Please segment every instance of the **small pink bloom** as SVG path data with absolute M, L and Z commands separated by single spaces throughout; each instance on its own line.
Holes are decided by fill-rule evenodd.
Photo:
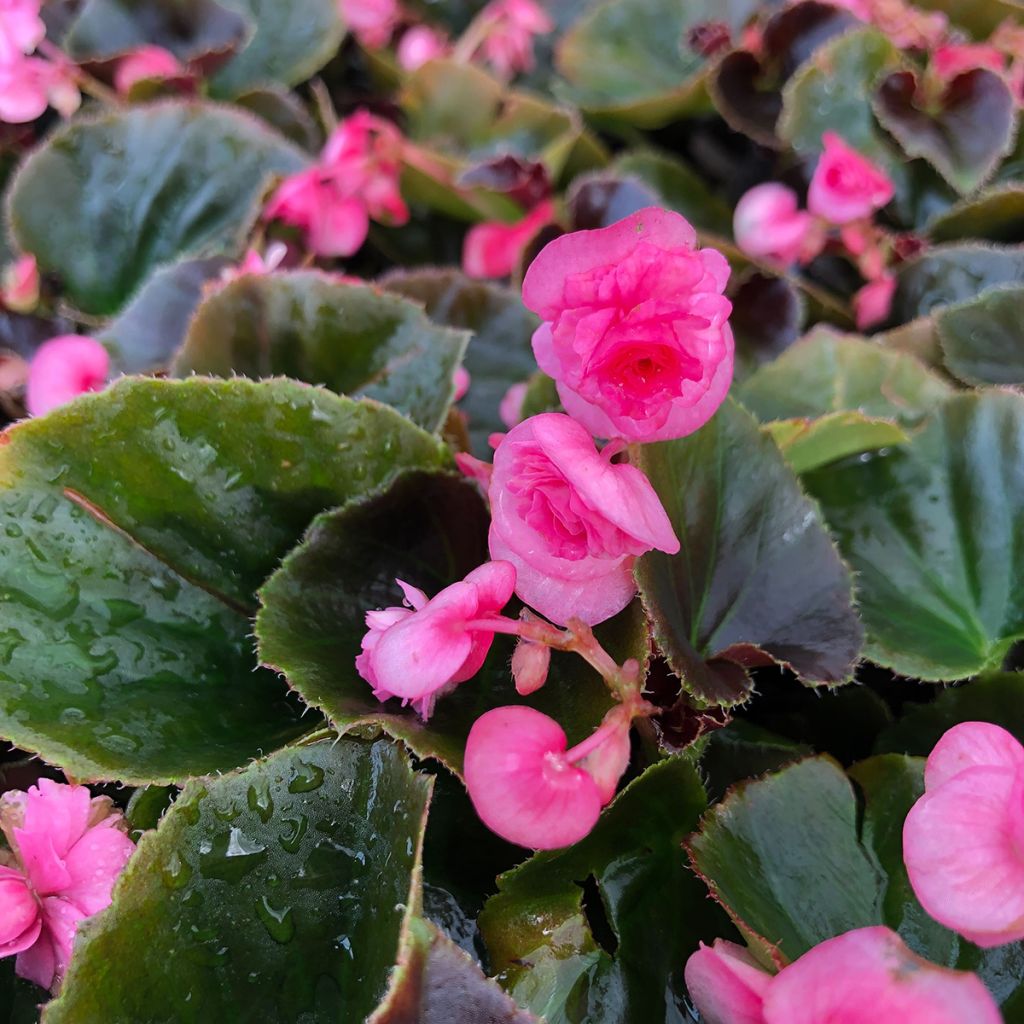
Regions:
M 467 741 L 464 764 L 466 786 L 477 813 L 487 827 L 510 842 L 536 849 L 556 849 L 576 843 L 590 832 L 614 791 L 598 784 L 588 770 L 577 765 L 609 742 L 614 744 L 622 730 L 619 721 L 601 727 L 577 747 L 567 750 L 567 739 L 561 727 L 551 718 L 529 707 L 503 707 L 488 711 L 475 722 Z
M 948 19 L 941 12 L 926 12 L 903 0 L 826 0 L 830 5 L 847 11 L 864 21 L 872 24 L 889 37 L 895 45 L 902 48 L 931 49 L 941 43 L 948 30 Z M 789 0 L 793 4 L 799 0 Z
M 469 389 L 471 384 L 471 377 L 465 367 L 460 366 L 455 369 L 453 376 L 454 390 L 453 402 L 458 402 L 465 396 Z
M 528 382 L 520 382 L 511 386 L 506 392 L 499 405 L 499 417 L 504 425 L 510 429 L 522 422 L 523 418 L 523 405 L 529 387 Z
M 1005 69 L 1005 59 L 1002 53 L 993 46 L 981 44 L 950 44 L 939 46 L 933 53 L 931 67 L 936 76 L 942 81 L 947 82 L 965 72 L 981 68 L 986 68 L 1001 74 Z
M 632 570 L 635 557 L 654 548 L 674 554 L 680 546 L 655 490 L 640 470 L 627 464 L 615 464 L 597 450 L 586 430 L 566 415 L 548 413 L 532 417 L 511 430 L 497 447 L 489 490 L 492 515 L 489 542 L 492 557 L 509 560 L 516 568 L 516 593 L 525 602 L 551 620 L 564 626 L 574 616 L 593 626 L 621 611 L 636 594 Z
M 46 28 L 40 16 L 41 0 L 0 0 L 0 62 L 8 61 L 20 55 L 32 53 L 45 37 Z
M 549 669 L 551 649 L 548 645 L 520 638 L 514 650 L 511 663 L 511 668 L 517 693 L 521 696 L 528 696 L 545 685 Z
M 106 383 L 110 372 L 109 354 L 102 344 L 92 338 L 76 335 L 65 335 L 47 341 L 38 348 L 31 362 L 26 397 L 26 405 L 30 416 L 40 416 L 86 393 L 102 390 Z
M 412 72 L 432 60 L 444 56 L 450 48 L 448 41 L 443 34 L 425 25 L 418 25 L 410 28 L 402 36 L 397 49 L 397 59 L 400 66 L 407 72 Z
M 479 672 L 493 641 L 494 632 L 481 626 L 489 619 L 494 619 L 512 596 L 516 571 L 508 562 L 496 561 L 481 565 L 462 581 L 451 585 L 429 600 L 423 592 L 399 580 L 408 607 L 392 607 L 366 613 L 367 631 L 355 663 L 359 674 L 370 683 L 378 700 L 396 697 L 412 704 L 426 721 L 432 712 L 436 698 Z
M 363 47 L 370 49 L 379 49 L 387 45 L 401 17 L 401 12 L 397 0 L 339 0 L 339 7 L 343 19 Z
M 915 804 L 906 818 L 903 835 L 904 859 L 912 887 L 923 907 L 933 918 L 982 947 L 991 947 L 1024 938 L 1024 749 L 1016 739 L 996 725 L 968 721 L 949 730 L 936 745 L 926 764 L 926 792 Z
M 857 291 L 853 298 L 853 305 L 857 328 L 862 331 L 870 329 L 886 321 L 889 317 L 897 285 L 896 276 L 886 273 L 875 280 L 870 282 Z
M 482 37 L 477 51 L 484 61 L 501 77 L 510 79 L 520 72 L 529 72 L 535 67 L 533 41 L 535 36 L 550 33 L 556 27 L 547 12 L 533 0 L 492 0 L 479 14 L 468 32 L 480 31 Z
M 684 974 L 687 989 L 705 1024 L 764 1024 L 763 1002 L 772 976 L 761 968 L 746 949 L 726 940 L 716 939 L 712 947 L 703 945 L 688 958 Z
M 730 273 L 726 259 L 714 249 L 697 250 L 696 232 L 680 214 L 652 207 L 638 212 L 606 228 L 570 233 L 550 242 L 532 262 L 523 282 L 523 301 L 545 321 L 533 336 L 533 348 L 541 369 L 555 380 L 565 410 L 597 436 L 644 442 L 682 437 L 698 429 L 712 416 L 725 397 L 732 379 L 734 343 L 728 320 L 732 304 L 722 295 Z
M 31 312 L 38 305 L 40 293 L 40 278 L 36 258 L 30 254 L 21 257 L 5 269 L 3 277 L 2 300 L 5 307 L 15 312 L 26 313 Z
M 464 452 L 456 452 L 454 456 L 457 467 L 467 477 L 478 485 L 486 498 L 493 472 L 493 465 Z
M 84 786 L 63 785 L 44 779 L 25 793 L 9 791 L 0 800 L 0 824 L 10 847 L 6 866 L 0 868 L 0 956 L 17 955 L 16 974 L 46 988 L 56 987 L 67 970 L 78 922 L 108 907 L 114 882 L 135 849 L 123 829 L 123 819 L 105 797 L 93 798 Z
M 167 79 L 176 77 L 186 73 L 185 69 L 174 55 L 162 47 L 151 45 L 141 47 L 119 60 L 114 76 L 115 89 L 122 95 L 127 95 L 135 84 L 141 81 Z
M 66 70 L 41 58 L 16 54 L 9 59 L 0 60 L 0 121 L 13 124 L 29 123 L 40 117 L 51 104 L 63 115 L 70 116 L 81 102 L 77 88 L 69 78 Z
M 826 132 L 823 137 L 824 149 L 813 176 L 808 195 L 808 205 L 812 213 L 838 225 L 869 217 L 888 203 L 894 196 L 894 186 L 886 173 L 869 160 L 850 147 L 836 133 Z
M 520 220 L 514 223 L 486 222 L 470 228 L 465 237 L 462 260 L 464 272 L 470 277 L 477 279 L 500 278 L 510 275 L 516 267 L 526 246 L 543 226 L 552 222 L 554 215 L 554 203 L 548 199 L 541 202 Z
M 737 204 L 734 216 L 734 233 L 737 244 L 745 253 L 756 258 L 763 258 L 788 266 L 800 259 L 813 230 L 813 218 L 805 211 L 800 211 L 797 194 L 783 184 L 769 183 L 751 188 Z

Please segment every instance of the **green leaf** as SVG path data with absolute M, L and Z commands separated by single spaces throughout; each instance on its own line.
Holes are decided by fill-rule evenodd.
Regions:
M 771 421 L 764 428 L 774 439 L 794 472 L 802 474 L 850 455 L 881 449 L 907 442 L 909 438 L 902 428 L 892 420 L 868 417 L 857 411 L 832 413 L 816 419 L 803 418 Z
M 776 662 L 789 666 L 807 683 L 833 685 L 849 680 L 862 643 L 862 631 L 851 603 L 852 582 L 816 512 L 771 439 L 762 435 L 750 414 L 728 401 L 708 424 L 687 438 L 642 447 L 637 464 L 652 481 L 683 547 L 677 556 L 653 551 L 639 558 L 636 571 L 643 601 L 653 621 L 654 638 L 687 691 L 702 701 L 732 705 L 747 699 L 753 686 L 745 667 Z
M 89 314 L 115 314 L 156 268 L 187 256 L 238 255 L 258 212 L 258 204 L 273 175 L 292 173 L 303 167 L 304 156 L 287 141 L 250 116 L 235 110 L 192 101 L 159 103 L 74 121 L 54 134 L 23 163 L 9 193 L 9 216 L 18 247 L 35 255 L 42 270 L 57 275 L 72 301 Z M 51 215 L 55 206 L 61 210 L 61 217 Z
M 1024 241 L 1024 187 L 1010 184 L 993 186 L 974 197 L 967 199 L 934 217 L 926 226 L 926 230 L 935 242 L 951 242 L 970 239 L 979 239 L 996 242 L 1011 243 Z
M 117 779 L 130 783 L 173 782 L 185 776 L 233 768 L 261 750 L 271 750 L 317 724 L 298 720 L 298 710 L 269 672 L 253 673 L 250 612 L 254 593 L 318 512 L 381 486 L 404 467 L 446 465 L 446 448 L 390 410 L 289 382 L 130 380 L 0 434 L 0 662 L 0 735 L 85 779 Z
M 869 418 L 894 420 L 902 426 L 913 426 L 932 412 L 936 406 L 952 393 L 950 387 L 912 356 L 854 336 L 844 336 L 825 328 L 819 328 L 791 347 L 772 363 L 762 367 L 739 388 L 738 399 L 762 421 L 823 417 L 838 412 L 856 411 Z
M 1024 383 L 1024 355 L 1020 343 L 1020 326 L 1024 316 L 1024 288 L 1018 287 L 994 289 L 977 298 L 963 304 L 947 308 L 937 315 L 936 325 L 946 365 L 958 379 L 974 385 L 997 384 L 1011 385 Z
M 722 934 L 721 925 L 708 916 L 709 904 L 686 864 L 680 842 L 695 827 L 706 800 L 696 769 L 684 758 L 673 758 L 652 766 L 617 797 L 587 838 L 562 851 L 540 853 L 499 879 L 500 892 L 488 902 L 478 921 L 499 982 L 520 1003 L 551 1024 L 590 1021 L 612 1024 L 677 1020 L 682 999 L 682 968 L 699 940 Z
M 556 66 L 572 86 L 571 98 L 590 114 L 644 128 L 655 128 L 707 106 L 703 77 L 705 58 L 687 46 L 687 33 L 693 26 L 706 21 L 724 21 L 732 30 L 741 27 L 758 6 L 751 0 L 730 0 L 725 4 L 697 0 L 684 4 L 666 0 L 609 0 L 587 11 L 564 35 L 557 49 Z
M 547 684 L 527 702 L 517 696 L 508 666 L 512 645 L 500 637 L 480 674 L 437 702 L 432 717 L 425 723 L 409 708 L 401 708 L 397 700 L 381 704 L 355 669 L 368 610 L 402 604 L 396 576 L 432 595 L 487 560 L 487 512 L 474 486 L 452 475 L 412 473 L 399 478 L 389 489 L 321 516 L 315 521 L 302 545 L 290 554 L 260 592 L 262 606 L 255 628 L 262 662 L 281 671 L 307 703 L 322 710 L 339 730 L 363 723 L 374 722 L 405 742 L 420 757 L 435 757 L 456 772 L 460 771 L 465 740 L 475 719 L 494 706 L 529 703 L 559 720 L 573 743 L 590 733 L 612 703 L 603 681 L 575 655 L 555 655 Z M 634 606 L 597 631 L 600 639 L 620 661 L 630 656 L 645 660 L 646 640 L 642 617 Z
M 267 85 L 247 90 L 234 98 L 234 105 L 254 114 L 304 150 L 311 152 L 318 152 L 323 144 L 323 132 L 298 95 L 278 85 Z
M 527 381 L 537 369 L 531 346 L 532 334 L 539 325 L 539 319 L 524 307 L 518 292 L 497 285 L 471 280 L 457 270 L 428 270 L 398 271 L 388 275 L 379 282 L 382 287 L 423 305 L 428 316 L 437 323 L 473 332 L 463 362 L 471 377 L 470 389 L 459 404 L 468 417 L 472 451 L 478 457 L 488 459 L 492 452 L 486 440 L 492 433 L 508 429 L 497 413 L 502 399 L 511 385 Z
M 796 742 L 743 719 L 738 719 L 710 733 L 706 749 L 700 759 L 700 767 L 710 799 L 720 801 L 731 787 L 750 778 L 778 770 L 788 764 L 811 755 L 815 752 L 808 744 Z M 837 693 L 851 692 L 847 689 Z
M 968 30 L 976 39 L 985 40 L 1006 19 L 1020 20 L 1023 6 L 1016 0 L 917 0 L 916 6 L 928 10 L 941 12 L 947 15 L 952 21 Z
M 313 1020 L 363 1022 L 384 995 L 397 957 L 404 916 L 418 901 L 420 849 L 432 784 L 412 771 L 408 756 L 393 742 L 329 738 L 287 749 L 226 777 L 191 782 L 155 831 L 146 835 L 118 883 L 112 906 L 80 929 L 76 953 L 60 997 L 46 1008 L 45 1024 L 76 1024 L 100 1020 L 194 1024 L 211 1020 L 303 1022 Z
M 900 71 L 889 75 L 881 83 L 874 101 L 874 111 L 880 123 L 898 142 L 909 157 L 924 157 L 960 195 L 967 195 L 983 185 L 994 173 L 1002 159 L 1012 150 L 1016 135 L 1016 104 L 1009 87 L 1000 74 L 985 68 L 976 68 L 960 74 L 950 82 L 937 103 L 937 110 L 924 110 L 918 105 L 921 88 L 915 71 Z
M 185 261 L 157 271 L 118 317 L 95 337 L 110 350 L 113 367 L 127 374 L 148 372 L 165 369 L 183 342 L 206 285 L 218 277 L 227 264 L 222 258 Z
M 211 82 L 211 90 L 214 96 L 232 99 L 250 89 L 276 84 L 291 87 L 303 82 L 325 66 L 337 52 L 345 34 L 338 0 L 304 0 L 300 3 L 281 2 L 277 0 L 218 0 L 222 5 L 239 13 L 254 27 L 254 34 L 247 47 L 221 69 Z
M 1024 523 L 1013 513 L 1024 501 L 1024 480 L 1018 470 L 1024 453 L 1024 396 L 993 391 L 955 396 L 945 402 L 910 443 L 881 456 L 868 456 L 835 464 L 804 476 L 808 488 L 818 499 L 845 557 L 857 574 L 859 607 L 868 632 L 867 656 L 899 673 L 927 680 L 956 680 L 999 665 L 1012 642 L 1024 635 L 1024 574 L 1015 553 L 1024 541 Z
M 695 867 L 766 965 L 784 966 L 822 941 L 853 929 L 880 923 L 883 879 L 857 838 L 858 805 L 853 788 L 839 766 L 828 757 L 803 760 L 765 778 L 740 785 L 707 813 L 699 833 L 687 843 Z
M 283 376 L 325 386 L 338 393 L 370 397 L 392 406 L 429 431 L 442 425 L 454 393 L 453 375 L 467 342 L 467 333 L 438 327 L 413 303 L 312 270 L 266 275 L 244 275 L 208 296 L 198 309 L 172 370 L 177 377 L 194 373 L 226 377 L 238 374 L 256 379 Z
M 207 0 L 163 0 L 158 5 L 141 0 L 88 0 L 66 37 L 65 46 L 70 56 L 79 62 L 110 60 L 147 45 L 155 45 L 171 52 L 183 63 L 204 62 L 213 57 L 221 60 L 244 44 L 249 34 L 248 21 L 229 9 L 231 5 Z

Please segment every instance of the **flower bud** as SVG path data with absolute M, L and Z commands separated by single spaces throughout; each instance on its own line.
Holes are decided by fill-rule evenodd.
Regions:
M 550 663 L 550 647 L 545 644 L 533 642 L 525 639 L 520 639 L 513 653 L 511 666 L 517 692 L 522 696 L 528 696 L 543 686 L 546 681 Z

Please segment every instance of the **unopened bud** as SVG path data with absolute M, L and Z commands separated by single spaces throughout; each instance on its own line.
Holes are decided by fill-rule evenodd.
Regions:
M 550 662 L 550 649 L 547 645 L 526 640 L 521 638 L 512 655 L 512 671 L 515 682 L 516 689 L 520 696 L 528 696 L 542 687 L 546 681 Z

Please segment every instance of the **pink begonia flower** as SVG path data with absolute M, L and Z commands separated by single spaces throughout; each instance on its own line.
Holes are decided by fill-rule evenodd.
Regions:
M 497 446 L 489 489 L 492 519 L 489 535 L 490 556 L 510 561 L 516 568 L 516 593 L 525 602 L 552 621 L 564 626 L 573 616 L 592 626 L 617 614 L 632 600 L 636 589 L 631 569 L 636 557 L 654 548 L 674 555 L 680 545 L 657 494 L 643 473 L 634 466 L 610 462 L 611 446 L 600 454 L 586 430 L 567 415 L 547 413 L 530 418 L 512 429 Z
M 464 580 L 450 585 L 429 600 L 423 592 L 399 580 L 408 607 L 393 607 L 366 613 L 367 632 L 362 641 L 362 652 L 354 661 L 359 674 L 373 687 L 374 695 L 382 701 L 395 696 L 412 705 L 425 721 L 432 712 L 435 699 L 479 672 L 493 641 L 494 632 L 486 628 L 487 619 L 496 617 L 511 598 L 515 584 L 515 568 L 507 562 L 493 560 L 472 571 Z
M 32 358 L 26 392 L 26 407 L 31 416 L 40 416 L 84 394 L 102 390 L 106 383 L 110 372 L 110 357 L 104 346 L 93 338 L 76 335 L 65 335 L 48 340 L 39 347 Z
M 370 218 L 394 225 L 405 224 L 409 214 L 398 185 L 403 139 L 393 124 L 361 110 L 342 121 L 329 139 L 318 164 L 286 179 L 273 195 L 264 212 L 266 220 L 278 219 L 304 230 L 310 251 L 325 257 L 352 255 L 362 246 L 368 231 Z
M 465 238 L 462 257 L 463 269 L 467 276 L 476 279 L 502 278 L 511 274 L 516 267 L 526 246 L 542 227 L 554 219 L 554 203 L 550 200 L 544 200 L 522 218 L 514 223 L 492 222 L 481 223 L 470 228 Z
M 471 377 L 468 371 L 462 365 L 455 369 L 453 376 L 454 392 L 453 401 L 458 402 L 465 396 L 471 385 Z
M 0 0 L 0 62 L 7 62 L 22 54 L 31 54 L 45 37 L 46 31 L 45 25 L 40 16 L 41 0 Z
M 996 725 L 970 721 L 953 727 L 941 738 L 926 762 L 926 791 L 910 811 L 903 826 L 903 855 L 911 884 L 921 905 L 935 920 L 985 948 L 1024 939 L 1024 749 L 1014 737 Z
M 546 683 L 550 662 L 551 649 L 548 645 L 521 638 L 514 649 L 511 662 L 511 669 L 517 693 L 521 696 L 528 696 L 542 687 Z
M 857 328 L 862 331 L 873 328 L 889 319 L 897 284 L 896 276 L 885 273 L 875 280 L 868 283 L 858 290 L 853 297 L 853 306 Z
M 135 84 L 141 81 L 173 78 L 187 73 L 186 69 L 171 52 L 159 46 L 149 45 L 140 48 L 120 59 L 114 74 L 114 82 L 117 92 L 126 96 Z
M 418 25 L 412 27 L 403 34 L 397 48 L 396 55 L 400 67 L 407 72 L 412 72 L 432 60 L 444 56 L 450 50 L 450 44 L 443 34 L 425 25 Z
M 982 44 L 947 44 L 937 48 L 932 55 L 931 69 L 940 80 L 947 82 L 965 72 L 981 68 L 992 70 L 1001 74 L 1005 69 L 1005 59 L 1003 54 L 993 46 Z
M 832 6 L 848 11 L 856 17 L 873 25 L 889 37 L 895 45 L 902 48 L 931 49 L 941 43 L 948 30 L 948 18 L 940 12 L 926 12 L 903 0 L 825 0 Z M 800 0 L 790 0 L 791 5 Z
M 556 849 L 575 843 L 587 835 L 597 821 L 602 807 L 614 795 L 614 785 L 607 786 L 607 777 L 618 768 L 624 769 L 620 756 L 623 733 L 628 746 L 628 719 L 621 715 L 605 723 L 580 744 L 568 751 L 565 733 L 554 719 L 529 707 L 515 706 L 492 709 L 474 723 L 467 740 L 464 762 L 464 777 L 471 800 L 484 825 L 506 840 L 532 849 Z M 611 754 L 609 772 L 602 771 L 602 784 L 580 763 L 600 756 L 605 749 Z
M 706 1024 L 968 1024 L 1000 1024 L 1002 1019 L 994 1000 L 982 982 L 972 973 L 948 969 L 929 963 L 913 953 L 896 933 L 882 926 L 860 928 L 821 943 L 773 977 L 760 969 L 745 949 L 720 939 L 711 948 L 703 947 L 690 957 L 685 973 L 688 989 Z
M 0 826 L 11 848 L 0 855 L 0 956 L 17 955 L 15 973 L 44 988 L 57 987 L 68 967 L 78 922 L 110 906 L 113 884 L 136 848 L 124 831 L 123 818 L 106 797 L 93 798 L 86 787 L 60 784 L 44 779 L 26 792 L 9 791 L 0 798 Z
M 35 257 L 26 254 L 5 268 L 0 296 L 5 307 L 15 312 L 26 313 L 31 312 L 38 305 L 40 294 L 40 277 Z
M 734 236 L 739 247 L 750 256 L 767 259 L 788 266 L 800 259 L 813 233 L 814 221 L 810 214 L 799 209 L 799 199 L 794 191 L 783 185 L 772 182 L 753 187 L 739 200 L 734 215 Z
M 510 79 L 518 73 L 531 71 L 534 67 L 534 37 L 552 32 L 555 26 L 549 14 L 533 0 L 492 0 L 479 14 L 467 31 L 467 36 L 471 34 L 480 40 L 475 52 L 502 78 Z
M 734 341 L 727 319 L 733 307 L 723 294 L 730 272 L 726 259 L 713 249 L 697 250 L 696 232 L 681 215 L 651 206 L 608 227 L 566 234 L 548 244 L 530 265 L 522 287 L 524 303 L 545 321 L 533 336 L 533 349 L 541 369 L 555 379 L 564 409 L 596 436 L 646 442 L 682 437 L 692 433 L 709 420 L 724 399 L 732 380 Z
M 387 45 L 401 17 L 401 11 L 397 0 L 338 0 L 342 18 L 362 46 L 368 49 L 379 49 Z
M 38 57 L 15 55 L 11 60 L 0 60 L 0 121 L 13 124 L 29 123 L 42 115 L 52 105 L 63 117 L 69 117 L 77 110 L 81 102 L 81 96 L 70 69 Z
M 892 181 L 883 170 L 848 145 L 836 133 L 826 132 L 823 136 L 824 151 L 816 167 L 808 192 L 808 205 L 811 212 L 836 225 L 841 225 L 870 216 L 891 201 L 895 191 Z
M 529 385 L 526 381 L 513 384 L 506 392 L 499 405 L 499 417 L 504 425 L 510 429 L 522 422 L 523 418 L 523 406 Z

